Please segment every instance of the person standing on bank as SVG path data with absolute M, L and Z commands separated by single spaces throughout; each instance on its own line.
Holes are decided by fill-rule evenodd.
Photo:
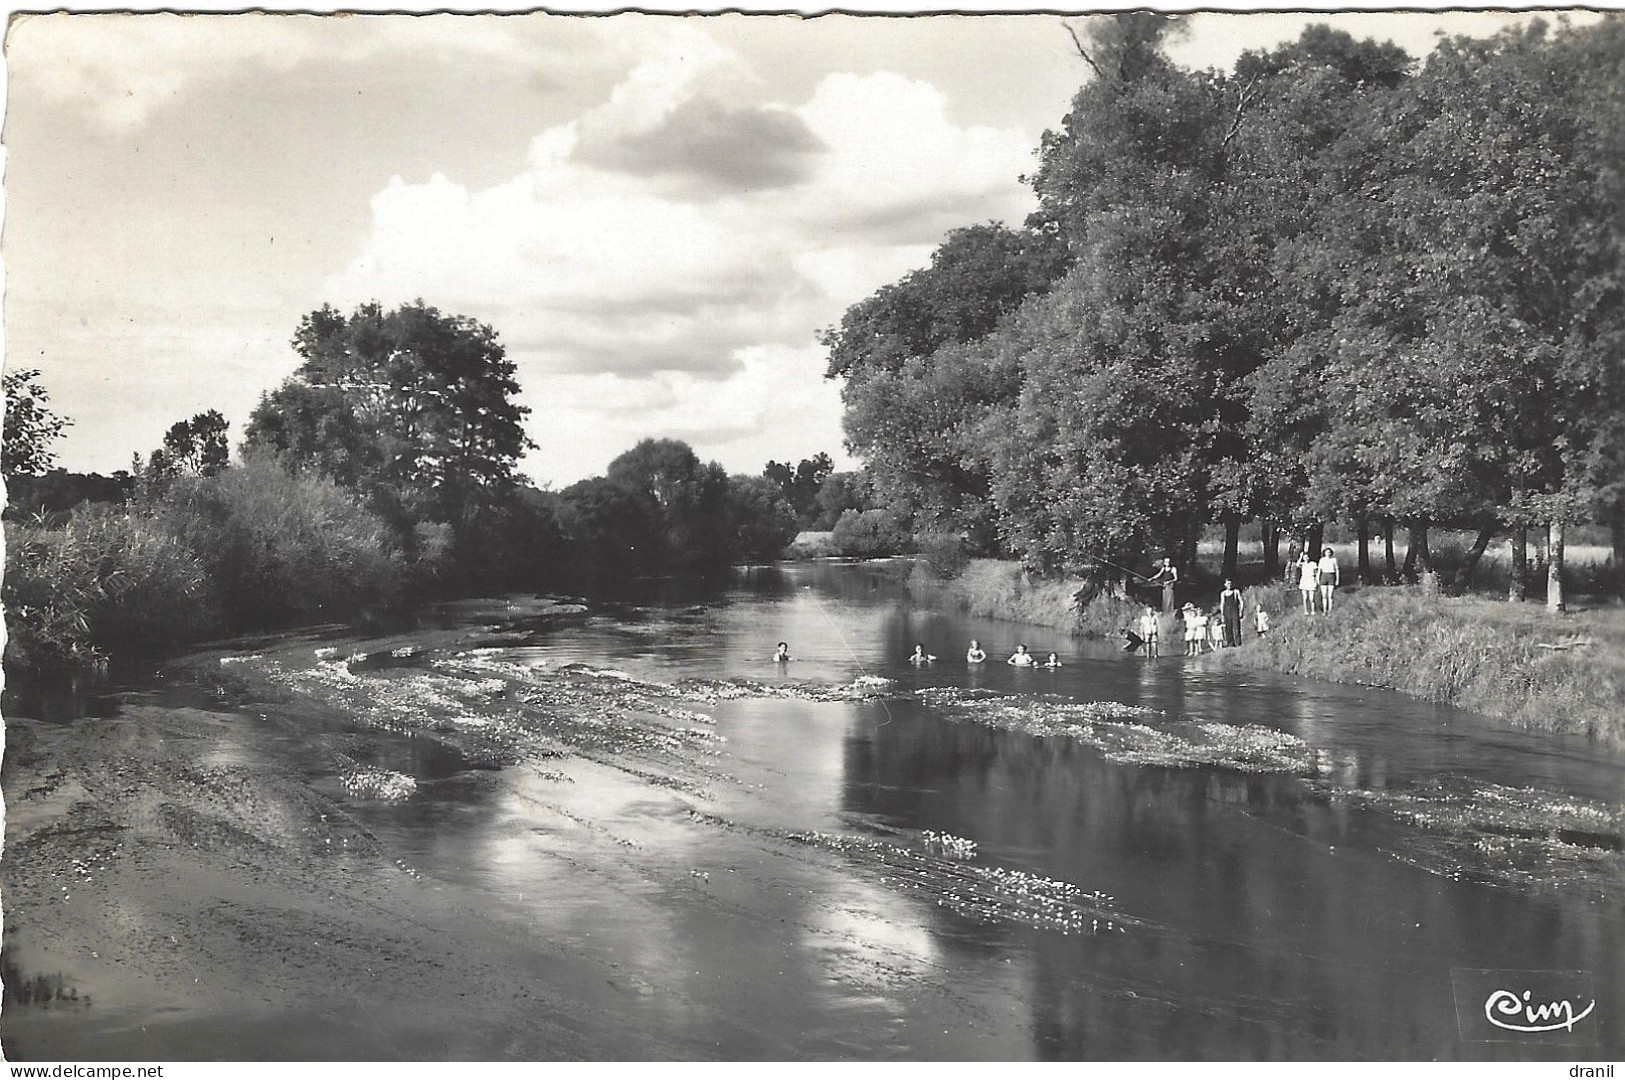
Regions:
M 1301 596 L 1304 614 L 1315 614 L 1315 594 L 1318 587 L 1318 566 L 1309 556 L 1307 551 L 1301 552 L 1295 565 L 1298 576 L 1298 586 Z
M 1150 583 L 1160 585 L 1162 590 L 1162 610 L 1164 614 L 1170 614 L 1174 611 L 1175 597 L 1175 588 L 1179 575 L 1171 557 L 1162 559 L 1162 564 L 1155 568 L 1154 574 L 1146 580 Z
M 1244 603 L 1244 596 L 1231 579 L 1226 579 L 1220 597 L 1223 631 L 1223 639 L 1225 647 L 1234 647 L 1241 645 L 1241 625 Z
M 1340 584 L 1340 568 L 1332 547 L 1326 547 L 1317 565 L 1319 590 L 1321 598 L 1321 609 L 1323 614 L 1329 614 L 1332 607 L 1333 592 Z

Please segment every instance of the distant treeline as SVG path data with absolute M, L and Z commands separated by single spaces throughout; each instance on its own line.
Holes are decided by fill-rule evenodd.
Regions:
M 327 307 L 304 318 L 292 342 L 303 363 L 252 414 L 236 465 L 229 462 L 227 422 L 213 410 L 176 423 L 158 448 L 112 477 L 53 471 L 50 444 L 72 421 L 54 414 L 35 370 L 6 375 L 7 552 L 4 597 L 11 636 L 5 656 L 14 667 L 39 669 L 97 663 L 112 651 L 163 648 L 229 632 L 368 617 L 423 599 L 520 589 L 592 591 L 655 574 L 704 574 L 732 564 L 778 558 L 802 525 L 856 506 L 847 474 L 833 474 L 825 454 L 788 471 L 771 463 L 763 476 L 732 476 L 679 441 L 646 439 L 613 461 L 605 474 L 556 492 L 538 489 L 517 475 L 514 465 L 527 445 L 512 367 L 490 327 L 416 303 L 390 311 L 368 304 L 347 315 Z
M 1139 12 L 1097 20 L 1077 48 L 1091 75 L 1058 128 L 1045 134 L 1031 180 L 1039 208 L 1020 228 L 980 224 L 951 233 L 926 266 L 853 306 L 826 335 L 830 377 L 843 379 L 848 445 L 865 460 L 878 503 L 910 516 L 915 532 L 964 537 L 971 552 L 1019 557 L 1034 573 L 1089 573 L 1169 554 L 1189 565 L 1204 527 L 1225 529 L 1224 573 L 1234 573 L 1241 524 L 1261 521 L 1272 562 L 1286 532 L 1318 546 L 1323 524 L 1340 521 L 1364 537 L 1410 527 L 1410 549 L 1425 566 L 1429 525 L 1468 529 L 1478 537 L 1464 574 L 1496 534 L 1508 535 L 1518 568 L 1529 529 L 1546 531 L 1559 582 L 1564 524 L 1593 521 L 1612 530 L 1616 576 L 1625 560 L 1625 22 L 1613 14 L 1580 28 L 1534 21 L 1485 40 L 1443 39 L 1422 64 L 1395 47 L 1312 26 L 1293 44 L 1241 55 L 1231 72 L 1183 70 L 1161 48 L 1175 23 Z

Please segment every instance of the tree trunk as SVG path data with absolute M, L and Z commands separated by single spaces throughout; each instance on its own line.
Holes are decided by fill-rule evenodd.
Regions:
M 1233 579 L 1237 576 L 1239 557 L 1239 532 L 1241 523 L 1239 515 L 1228 513 L 1223 517 L 1225 532 L 1221 577 Z
M 1432 572 L 1431 553 L 1428 540 L 1429 524 L 1424 520 L 1411 530 L 1411 540 L 1417 553 L 1417 560 L 1418 572 Z
M 1362 516 L 1357 521 L 1357 578 L 1362 585 L 1370 584 L 1371 574 L 1368 530 L 1368 520 Z
M 1324 523 L 1317 522 L 1310 526 L 1305 535 L 1305 545 L 1310 558 L 1314 560 L 1320 558 L 1324 545 Z
M 1261 537 L 1263 541 L 1263 551 L 1267 574 L 1265 579 L 1272 581 L 1280 574 L 1280 531 L 1273 522 L 1261 522 Z M 1617 552 L 1621 537 L 1625 535 L 1625 529 L 1616 526 L 1615 535 Z M 1616 553 L 1616 567 L 1619 563 L 1619 558 Z
M 1562 613 L 1566 610 L 1563 593 L 1562 575 L 1564 559 L 1564 522 L 1560 519 L 1555 519 L 1549 524 L 1548 539 L 1547 564 L 1548 570 L 1546 607 L 1549 612 Z
M 1392 515 L 1384 515 L 1382 526 L 1383 530 L 1385 565 L 1385 582 L 1392 584 L 1397 578 L 1394 544 L 1395 523 Z
M 1480 531 L 1474 543 L 1452 581 L 1452 590 L 1459 593 L 1465 591 L 1470 584 L 1477 566 L 1494 533 L 1494 525 L 1485 525 Z
M 1509 539 L 1509 555 L 1511 563 L 1507 598 L 1509 602 L 1523 602 L 1527 597 L 1528 588 L 1527 571 L 1527 526 L 1521 524 L 1512 529 Z

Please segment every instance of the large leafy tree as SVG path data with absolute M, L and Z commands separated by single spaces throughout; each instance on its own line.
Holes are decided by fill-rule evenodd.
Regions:
M 1009 424 L 992 485 L 1012 545 L 1043 569 L 1073 569 L 1138 558 L 1150 547 L 1181 554 L 1195 540 L 1211 497 L 1211 463 L 1222 454 L 1224 373 L 1246 350 L 1225 299 L 1214 287 L 1232 273 L 1214 240 L 1226 223 L 1215 221 L 1214 188 L 1224 180 L 1226 123 L 1235 107 L 1220 80 L 1179 70 L 1159 50 L 1167 21 L 1143 13 L 1096 22 L 1085 52 L 1098 74 L 1080 90 L 1060 131 L 1046 134 L 1035 184 L 1042 220 L 1060 230 L 1077 266 L 1009 342 L 1024 379 L 1013 423 Z
M 1028 298 L 1045 293 L 1066 269 L 1071 257 L 1052 229 L 1011 229 L 991 223 L 954 231 L 934 254 L 930 264 L 850 308 L 839 324 L 821 337 L 829 352 L 829 376 L 844 378 L 845 424 L 848 447 L 865 458 L 876 496 L 926 529 L 969 532 L 976 547 L 989 548 L 996 542 L 989 501 L 989 457 L 979 435 L 983 421 L 992 413 L 1012 406 L 1018 385 L 1013 372 L 999 367 L 988 352 L 961 348 L 984 337 Z
M 304 317 L 292 342 L 303 362 L 293 376 L 263 398 L 250 420 L 246 444 L 270 448 L 296 464 L 311 467 L 364 494 L 395 520 L 437 520 L 464 527 L 513 491 L 516 461 L 529 444 L 521 425 L 528 410 L 513 400 L 519 390 L 513 365 L 490 327 L 463 316 L 446 315 L 420 301 L 387 312 L 377 304 L 364 304 L 347 315 L 327 306 Z

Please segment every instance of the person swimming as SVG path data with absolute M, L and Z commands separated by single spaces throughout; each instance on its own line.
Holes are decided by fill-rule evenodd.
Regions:
M 1021 667 L 1035 666 L 1036 660 L 1028 651 L 1028 647 L 1024 644 L 1018 644 L 1016 652 L 1007 660 L 1008 664 Z
M 773 658 L 775 662 L 787 662 L 792 659 L 789 654 L 787 642 L 782 641 L 778 643 L 776 652 Z
M 987 655 L 986 651 L 982 649 L 977 639 L 972 639 L 969 646 L 966 656 L 967 662 L 973 664 L 979 664 L 987 661 Z
M 1052 652 L 1048 654 L 1047 660 L 1042 666 L 1046 668 L 1053 669 L 1063 666 L 1056 653 Z
M 926 653 L 923 643 L 916 643 L 913 654 L 909 657 L 907 662 L 918 665 L 935 661 L 937 658 L 933 655 Z

